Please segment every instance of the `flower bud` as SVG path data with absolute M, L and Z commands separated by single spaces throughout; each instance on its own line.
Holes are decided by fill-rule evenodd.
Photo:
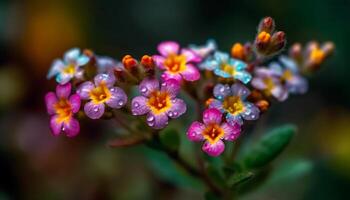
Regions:
M 272 35 L 271 44 L 272 42 L 271 47 L 270 54 L 274 54 L 278 52 L 283 49 L 286 43 L 285 34 L 283 31 L 279 31 L 275 33 Z
M 154 69 L 154 62 L 151 56 L 145 55 L 141 58 L 141 63 L 144 67 L 146 70 Z
M 268 101 L 264 100 L 260 100 L 255 103 L 255 104 L 259 109 L 261 112 L 266 112 L 268 109 L 270 105 L 270 103 Z
M 244 60 L 245 58 L 245 54 L 244 50 L 245 52 L 243 45 L 240 43 L 236 43 L 232 46 L 231 50 L 231 53 L 232 57 L 237 59 Z
M 275 27 L 275 23 L 273 19 L 274 18 L 268 17 L 263 18 L 260 22 L 258 27 L 258 31 L 259 33 L 263 32 L 272 33 L 274 31 Z
M 131 55 L 127 55 L 123 57 L 122 62 L 125 68 L 129 71 L 131 71 L 136 68 L 137 64 L 138 64 L 136 59 L 134 59 Z
M 328 56 L 333 53 L 333 52 L 335 48 L 335 46 L 333 42 L 326 42 L 324 45 L 323 43 L 322 50 L 325 52 L 326 56 Z
M 300 43 L 296 43 L 292 45 L 289 50 L 289 56 L 294 59 L 297 60 L 303 59 L 302 58 L 302 45 Z

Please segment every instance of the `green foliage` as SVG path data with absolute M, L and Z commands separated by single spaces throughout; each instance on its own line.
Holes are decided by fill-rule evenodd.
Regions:
M 250 180 L 254 177 L 254 173 L 250 171 L 245 171 L 243 172 L 235 173 L 230 177 L 229 177 L 227 181 L 227 185 L 231 188 L 232 188 L 238 185 L 246 182 Z
M 178 151 L 178 149 L 180 145 L 180 139 L 179 134 L 176 129 L 172 128 L 168 128 L 170 129 L 166 129 L 160 133 L 160 140 L 161 144 L 165 146 L 167 148 L 172 151 Z
M 289 143 L 296 130 L 295 126 L 291 125 L 285 125 L 274 129 L 261 138 L 255 145 L 251 147 L 249 151 L 240 159 L 239 163 L 246 169 L 254 169 L 262 167 L 266 165 L 280 154 L 285 148 Z

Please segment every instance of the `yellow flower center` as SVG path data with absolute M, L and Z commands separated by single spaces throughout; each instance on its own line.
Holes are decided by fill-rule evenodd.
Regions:
M 283 74 L 282 75 L 281 79 L 283 80 L 281 81 L 289 81 L 293 78 L 293 74 L 291 70 L 285 70 Z
M 54 108 L 58 117 L 57 117 L 56 121 L 57 123 L 68 122 L 70 119 L 73 113 L 72 112 L 72 107 L 70 103 L 67 99 L 63 98 L 62 98 L 54 104 Z
M 244 111 L 244 104 L 241 99 L 240 97 L 236 96 L 229 96 L 225 98 L 223 102 L 223 108 L 228 112 L 234 115 L 236 115 Z
M 67 74 L 71 74 L 72 75 L 76 72 L 75 67 L 73 64 L 71 64 L 67 65 L 63 70 L 63 73 Z
M 216 143 L 219 140 L 224 136 L 224 132 L 222 128 L 217 124 L 209 124 L 202 133 L 205 139 L 209 141 L 212 144 Z
M 262 81 L 265 83 L 266 87 L 266 90 L 265 88 L 264 93 L 268 96 L 272 95 L 271 94 L 271 92 L 275 87 L 276 86 L 272 78 L 266 78 Z
M 152 92 L 148 101 L 148 105 L 151 109 L 154 114 L 159 114 L 167 111 L 171 106 L 172 105 L 169 94 L 167 92 L 155 91 L 153 93 Z
M 178 73 L 184 70 L 185 70 L 186 66 L 186 57 L 183 55 L 171 54 L 165 59 L 164 64 L 167 70 L 173 73 Z
M 221 70 L 228 74 L 232 75 L 233 76 L 236 72 L 234 68 L 235 67 L 227 63 L 222 63 L 221 66 Z
M 263 31 L 259 33 L 257 38 L 259 42 L 266 43 L 268 43 L 270 41 L 271 35 L 268 33 L 264 31 Z
M 321 64 L 323 61 L 325 57 L 325 54 L 323 50 L 319 48 L 315 48 L 311 51 L 310 56 L 309 58 L 311 62 L 317 64 Z
M 104 82 L 101 82 L 99 86 L 97 87 L 96 87 L 90 91 L 90 97 L 92 100 L 92 102 L 96 104 L 103 103 L 110 99 L 111 95 L 111 94 L 108 88 Z

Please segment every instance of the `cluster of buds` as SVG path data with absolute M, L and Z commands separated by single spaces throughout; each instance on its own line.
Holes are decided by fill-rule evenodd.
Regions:
M 281 51 L 284 47 L 286 43 L 285 33 L 282 31 L 275 31 L 275 24 L 274 20 L 270 17 L 265 17 L 267 18 L 262 19 L 258 27 L 258 29 L 254 44 L 257 51 L 261 56 L 271 56 L 276 54 Z
M 302 44 L 298 43 L 293 44 L 289 50 L 289 56 L 297 65 L 301 67 L 302 72 L 313 72 L 319 69 L 321 64 L 333 53 L 334 49 L 334 44 L 331 42 L 326 42 L 321 45 L 317 42 L 315 41 L 311 41 L 313 42 L 309 42 L 303 49 Z

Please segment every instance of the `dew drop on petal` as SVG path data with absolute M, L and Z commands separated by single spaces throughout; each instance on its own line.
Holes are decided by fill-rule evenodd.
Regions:
M 94 108 L 94 112 L 98 112 L 100 110 L 98 108 Z
M 175 116 L 179 115 L 177 114 L 179 113 L 175 111 L 173 114 Z
M 121 107 L 124 103 L 121 99 L 118 103 Z
M 169 111 L 168 114 L 168 116 L 172 117 L 173 115 L 174 117 L 174 113 L 171 111 Z
M 142 94 L 143 93 L 147 92 L 147 88 L 146 87 L 142 87 L 141 90 Z
M 140 107 L 139 106 L 139 103 L 136 102 L 132 105 L 136 108 Z
M 147 116 L 147 121 L 150 122 L 154 120 L 154 116 L 149 116 L 148 118 Z
M 109 90 L 113 92 L 115 89 L 113 88 Z

